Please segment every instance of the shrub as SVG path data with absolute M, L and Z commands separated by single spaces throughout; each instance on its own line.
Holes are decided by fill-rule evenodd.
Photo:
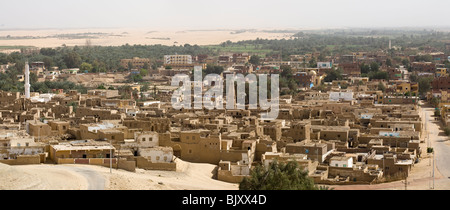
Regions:
M 450 136 L 450 127 L 446 127 L 445 129 L 444 127 L 444 131 L 447 136 Z
M 325 190 L 329 188 L 322 188 L 315 186 L 313 179 L 309 178 L 307 172 L 299 169 L 297 162 L 293 161 L 286 163 L 279 163 L 274 161 L 267 167 L 260 165 L 252 170 L 249 178 L 246 177 L 240 184 L 239 189 L 242 190 L 319 190 L 317 189 Z

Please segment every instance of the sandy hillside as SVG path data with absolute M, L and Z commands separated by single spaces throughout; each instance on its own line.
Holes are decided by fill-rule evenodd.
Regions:
M 238 190 L 238 185 L 224 182 L 212 179 L 213 173 L 215 169 L 216 165 L 206 164 L 190 163 L 177 159 L 177 171 L 159 171 L 136 169 L 136 173 L 127 172 L 122 170 L 113 170 L 111 175 L 109 169 L 104 167 L 88 166 L 95 168 L 96 171 L 104 175 L 109 181 L 106 186 L 106 190 Z
M 177 171 L 154 171 L 137 169 L 136 173 L 113 169 L 111 174 L 109 168 L 100 166 L 78 165 L 39 165 L 17 166 L 11 166 L 0 164 L 0 190 L 69 190 L 101 189 L 110 190 L 237 190 L 239 185 L 219 181 L 212 178 L 216 166 L 209 164 L 201 164 L 185 162 L 177 159 Z M 104 185 L 96 182 L 105 182 Z
M 53 167 L 49 165 L 39 165 L 17 166 L 11 166 L 0 163 L 0 190 L 80 190 L 87 189 L 87 185 L 86 179 L 70 170 L 65 170 Z

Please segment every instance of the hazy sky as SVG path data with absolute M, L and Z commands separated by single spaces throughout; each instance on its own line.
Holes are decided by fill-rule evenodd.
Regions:
M 84 28 L 107 27 L 140 27 L 160 29 L 205 29 L 230 28 L 234 29 L 245 28 L 299 28 L 360 27 L 432 27 L 449 26 L 450 14 L 450 0 L 310 0 L 306 1 L 298 0 L 144 0 L 0 0 L 0 29 L 11 28 Z

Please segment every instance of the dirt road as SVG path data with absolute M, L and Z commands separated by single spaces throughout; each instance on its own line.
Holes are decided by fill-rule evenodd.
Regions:
M 36 165 L 10 166 L 2 164 L 0 166 L 0 189 L 7 190 L 99 190 L 104 189 L 105 183 L 105 179 L 93 170 L 83 168 L 83 166 L 79 166 L 73 165 L 69 166 L 63 165 Z

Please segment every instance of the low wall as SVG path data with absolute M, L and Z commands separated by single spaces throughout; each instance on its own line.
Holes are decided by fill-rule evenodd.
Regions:
M 0 164 L 1 163 L 9 165 L 25 165 L 40 164 L 43 162 L 41 156 L 42 155 L 21 155 L 23 156 L 18 156 L 17 159 L 0 160 Z
M 135 157 L 136 162 L 136 166 L 139 168 L 149 170 L 157 170 L 172 171 L 176 171 L 176 163 L 173 162 L 169 163 L 153 163 L 147 159 L 143 157 Z
M 223 170 L 219 169 L 218 172 L 218 177 L 217 175 L 218 180 L 231 183 L 241 183 L 245 176 L 233 176 L 231 171 L 225 170 Z
M 110 164 L 110 159 L 108 158 L 84 158 L 86 159 L 80 158 L 58 158 L 56 163 L 59 164 L 82 164 L 91 165 L 108 166 L 109 168 Z M 112 166 L 115 167 L 116 167 L 117 159 L 113 158 L 112 161 Z
M 110 167 L 111 163 L 111 159 L 107 158 L 91 158 L 87 159 L 79 158 L 58 158 L 57 160 L 57 164 L 76 164 L 95 165 L 107 167 Z M 136 164 L 135 161 L 128 161 L 125 159 L 120 159 L 119 162 L 116 158 L 112 158 L 112 167 L 122 169 L 128 171 L 135 172 L 135 168 Z
M 129 161 L 125 159 L 120 159 L 118 163 L 118 168 L 128 171 L 133 172 L 137 171 L 136 170 L 136 161 Z
M 334 167 L 330 166 L 328 171 L 329 175 L 328 176 L 334 177 L 338 176 L 343 177 L 348 177 L 350 178 L 350 182 L 355 183 L 370 183 L 374 181 L 377 177 L 365 172 L 361 170 L 356 170 L 352 168 Z
M 373 182 L 363 181 L 341 181 L 323 180 L 319 180 L 316 182 L 315 180 L 315 184 L 333 185 L 369 185 L 373 184 Z

